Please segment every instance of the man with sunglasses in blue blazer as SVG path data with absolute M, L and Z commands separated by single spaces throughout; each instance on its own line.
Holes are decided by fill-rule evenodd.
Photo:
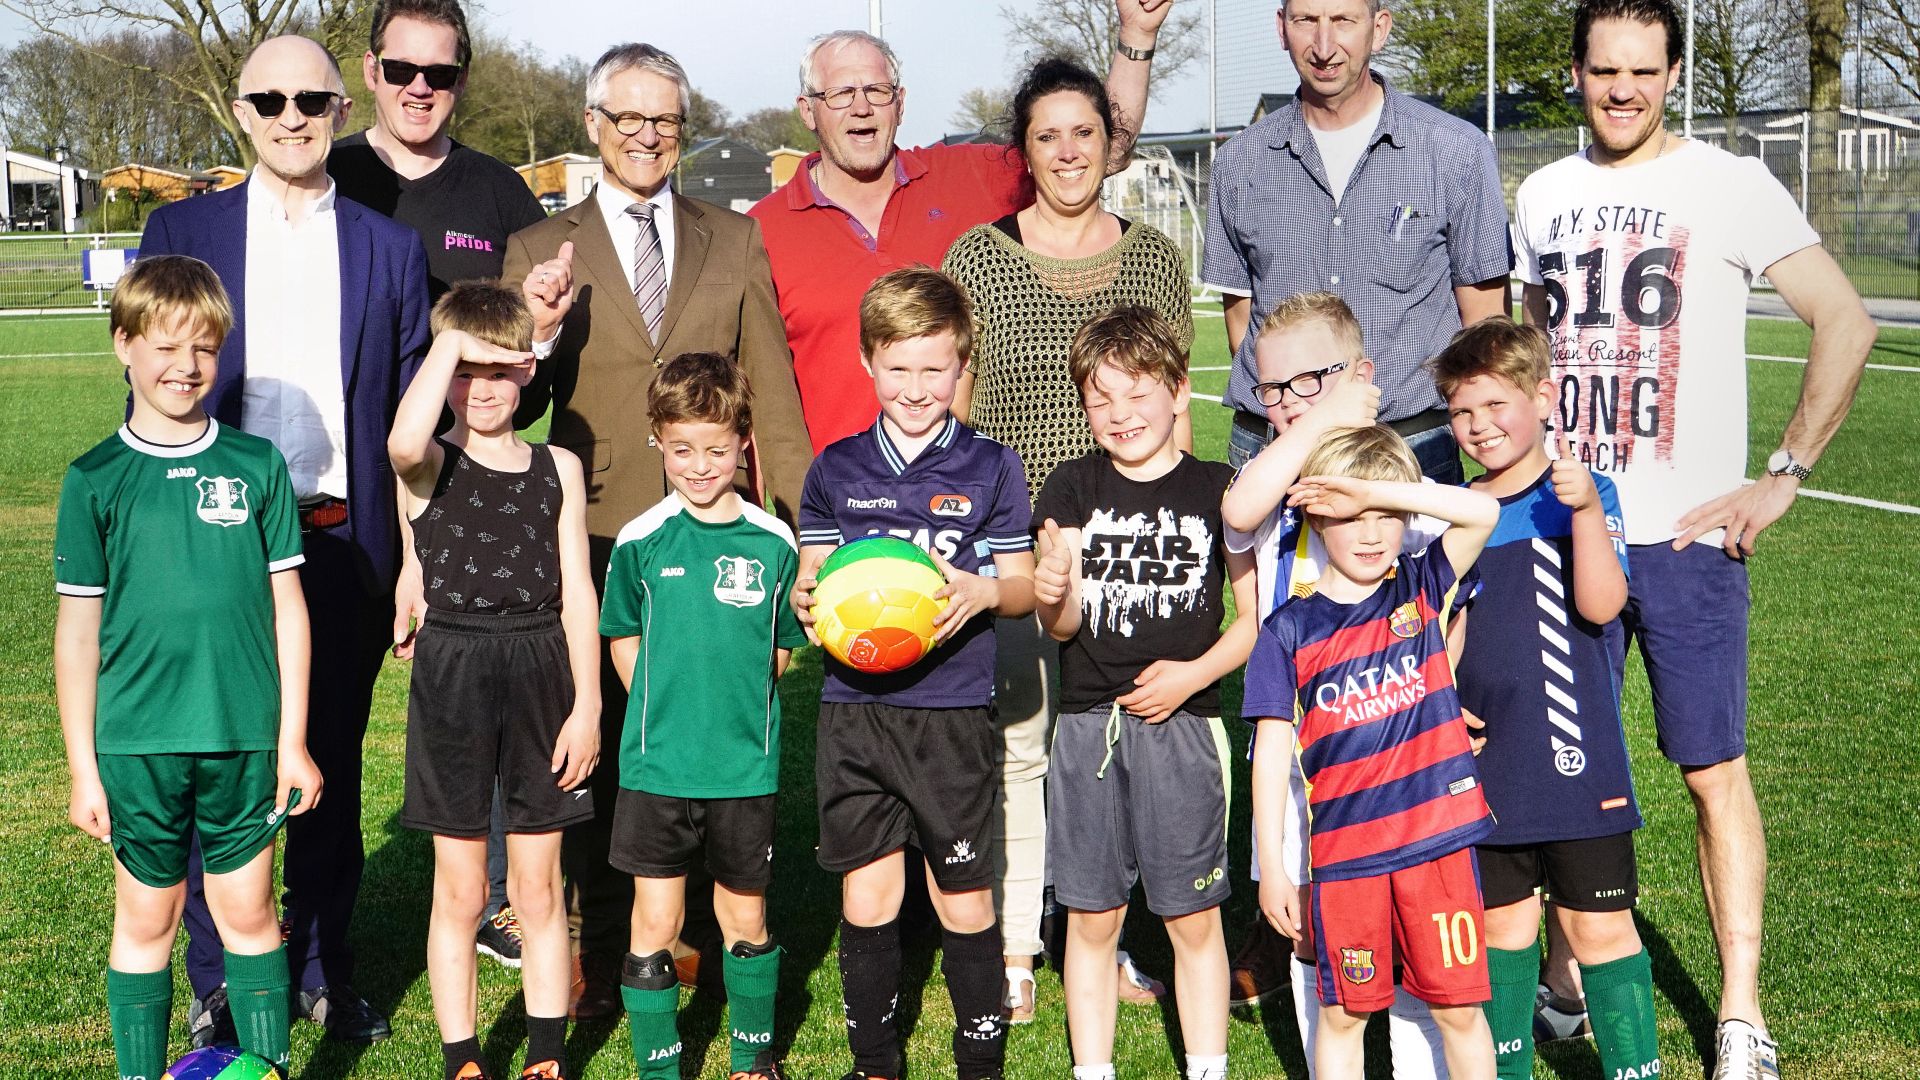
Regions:
M 325 798 L 310 812 L 290 820 L 283 869 L 287 952 L 299 1013 L 325 1025 L 330 1037 L 363 1043 L 390 1035 L 388 1020 L 352 989 L 353 957 L 346 938 L 365 859 L 361 831 L 361 759 L 374 681 L 391 638 L 394 584 L 400 561 L 395 486 L 384 445 L 397 403 L 429 344 L 427 261 L 416 232 L 337 194 L 324 166 L 350 105 L 334 58 L 312 40 L 287 35 L 264 42 L 248 57 L 232 107 L 259 160 L 247 181 L 235 188 L 169 204 L 149 217 L 140 253 L 190 255 L 212 264 L 233 300 L 236 316 L 206 408 L 216 421 L 270 439 L 285 457 L 299 502 L 306 561 L 300 570 L 311 623 L 312 655 L 307 747 L 326 780 Z M 196 851 L 188 880 L 188 967 L 196 1002 L 189 1016 L 196 1046 L 223 1040 L 229 1031 L 219 939 L 206 908 Z

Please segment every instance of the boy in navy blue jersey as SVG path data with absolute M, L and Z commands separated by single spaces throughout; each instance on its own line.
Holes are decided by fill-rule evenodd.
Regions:
M 1550 462 L 1542 441 L 1556 401 L 1545 334 L 1496 316 L 1462 330 L 1431 364 L 1459 443 L 1487 472 L 1469 485 L 1500 500 L 1500 520 L 1479 563 L 1481 589 L 1450 629 L 1463 707 L 1484 721 L 1486 743 L 1477 763 L 1498 825 L 1476 850 L 1486 908 L 1487 958 L 1493 999 L 1487 1009 L 1502 1079 L 1532 1076 L 1532 1031 L 1542 898 L 1550 898 L 1580 971 L 1604 1076 L 1645 1077 L 1659 1074 L 1650 962 L 1631 917 L 1638 891 L 1632 831 L 1640 826 L 1619 712 L 1620 614 L 1628 594 L 1623 520 L 1613 482 L 1590 472 L 1568 448 Z
M 990 893 L 995 876 L 986 853 L 991 807 L 999 787 L 998 738 L 989 719 L 995 660 L 993 617 L 1019 617 L 1034 610 L 1028 485 L 1016 453 L 954 420 L 948 411 L 974 335 L 970 305 L 961 287 L 936 270 L 911 266 L 878 278 L 861 302 L 861 351 L 881 406 L 872 428 L 826 447 L 807 474 L 800 513 L 800 569 L 792 604 L 811 637 L 813 573 L 836 545 L 871 534 L 900 536 L 928 550 L 948 579 L 933 652 L 912 668 L 882 676 L 860 673 L 828 658 L 818 723 L 816 781 L 821 821 L 818 860 L 825 869 L 845 874 L 839 953 L 854 1077 L 899 1077 L 903 1063 L 896 1023 L 900 968 L 898 914 L 905 887 L 903 849 L 911 843 L 925 853 L 932 901 L 944 929 L 943 968 L 955 1012 L 954 1058 L 960 1080 L 992 1080 L 1002 1075 L 1006 1025 L 1001 1009 L 1003 948 Z

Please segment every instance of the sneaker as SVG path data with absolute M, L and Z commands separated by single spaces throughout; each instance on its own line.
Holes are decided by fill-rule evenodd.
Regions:
M 336 988 L 321 987 L 300 990 L 296 996 L 295 1013 L 323 1026 L 327 1038 L 348 1043 L 363 1044 L 381 1041 L 393 1033 L 387 1018 L 349 987 Z
M 1117 950 L 1119 973 L 1117 1000 L 1122 1003 L 1150 1005 L 1158 1003 L 1168 992 L 1164 983 L 1141 971 L 1133 962 L 1126 950 Z
M 1003 1012 L 1009 1024 L 1018 1025 L 1030 1023 L 1035 1019 L 1036 999 L 1036 986 L 1032 970 L 1008 965 L 1005 969 L 1006 980 L 1003 992 Z
M 575 959 L 573 990 L 569 1016 L 576 1021 L 604 1020 L 619 1015 L 623 1009 L 620 994 L 620 957 L 586 951 Z
M 1716 1029 L 1717 1054 L 1711 1080 L 1779 1080 L 1780 1075 L 1777 1064 L 1777 1043 L 1745 1020 L 1732 1019 L 1721 1022 Z
M 1561 998 L 1543 983 L 1537 986 L 1533 1028 L 1535 1045 L 1561 1041 L 1591 1039 L 1593 1034 L 1587 1011 L 1581 1004 Z
M 205 999 L 195 998 L 189 1003 L 188 1022 L 191 1047 L 196 1050 L 216 1046 L 233 1046 L 238 1044 L 237 1033 L 227 998 L 227 988 L 223 984 L 210 992 Z
M 523 937 L 514 909 L 510 905 L 503 907 L 494 915 L 482 921 L 476 937 L 476 950 L 479 954 L 489 956 L 505 966 L 516 969 L 521 967 Z
M 1279 994 L 1290 991 L 1291 965 L 1293 961 L 1293 944 L 1270 925 L 1264 917 L 1256 913 L 1251 930 L 1230 964 L 1230 1007 L 1241 1008 L 1260 1004 Z

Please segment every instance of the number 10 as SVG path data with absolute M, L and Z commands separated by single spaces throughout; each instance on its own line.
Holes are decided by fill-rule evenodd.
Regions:
M 1451 913 L 1435 912 L 1431 917 L 1437 928 L 1444 968 L 1452 968 L 1457 965 L 1472 965 L 1477 958 L 1477 931 L 1475 922 L 1470 912 L 1462 910 Z

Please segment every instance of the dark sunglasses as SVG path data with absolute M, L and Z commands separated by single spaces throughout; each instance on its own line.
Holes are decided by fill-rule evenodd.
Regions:
M 332 91 L 300 91 L 292 95 L 292 100 L 302 115 L 312 118 L 321 117 L 327 112 L 333 99 L 342 96 Z M 282 114 L 290 97 L 280 91 L 268 91 L 241 95 L 262 118 L 272 119 Z
M 389 85 L 401 87 L 411 85 L 416 76 L 424 76 L 429 88 L 436 91 L 447 91 L 453 88 L 463 72 L 463 66 L 456 64 L 440 64 L 420 65 L 401 60 L 381 58 L 379 62 L 383 79 Z

